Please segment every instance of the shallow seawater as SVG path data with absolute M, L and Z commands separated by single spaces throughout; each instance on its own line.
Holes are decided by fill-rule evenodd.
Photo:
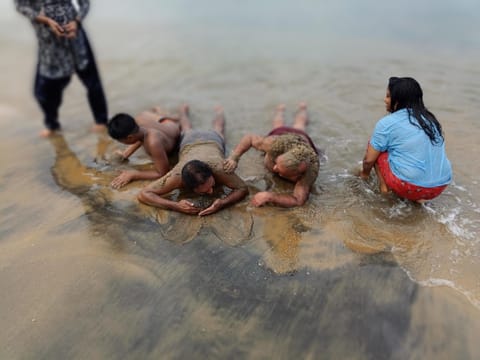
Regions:
M 118 191 L 108 185 L 121 168 L 150 168 L 149 158 L 139 150 L 128 163 L 117 163 L 111 154 L 124 146 L 103 135 L 90 134 L 91 117 L 82 86 L 75 78 L 65 92 L 61 113 L 64 135 L 45 140 L 38 138 L 42 117 L 31 95 L 36 46 L 29 22 L 14 12 L 13 4 L 0 4 L 0 45 L 2 49 L 0 64 L 5 85 L 0 89 L 0 290 L 0 317 L 5 325 L 0 331 L 0 358 L 149 358 L 223 358 L 474 359 L 480 357 L 477 335 L 480 329 L 479 163 L 479 80 L 480 4 L 467 0 L 449 4 L 404 2 L 402 6 L 374 1 L 321 4 L 306 0 L 298 2 L 250 1 L 208 1 L 196 4 L 185 1 L 125 1 L 120 4 L 111 1 L 93 2 L 85 24 L 94 47 L 112 114 L 123 111 L 133 114 L 157 104 L 173 113 L 184 101 L 190 105 L 194 127 L 209 128 L 215 104 L 224 105 L 227 120 L 226 137 L 229 151 L 246 132 L 267 133 L 276 104 L 285 103 L 290 122 L 300 101 L 309 103 L 309 134 L 325 154 L 315 188 L 307 204 L 296 209 L 254 208 L 246 200 L 217 214 L 200 219 L 141 205 L 135 196 L 147 182 L 135 182 Z M 439 117 L 445 131 L 448 156 L 454 166 L 454 181 L 440 197 L 421 206 L 379 193 L 373 176 L 367 183 L 354 176 L 375 122 L 385 114 L 383 99 L 388 76 L 413 76 L 422 84 L 426 106 Z M 251 194 L 271 186 L 282 192 L 290 186 L 264 172 L 260 155 L 251 150 L 240 161 L 238 173 L 247 181 Z

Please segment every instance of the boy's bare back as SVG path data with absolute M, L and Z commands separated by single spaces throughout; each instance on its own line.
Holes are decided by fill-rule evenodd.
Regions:
M 166 153 L 169 153 L 175 149 L 177 141 L 181 132 L 180 123 L 177 117 L 162 115 L 160 113 L 152 111 L 145 111 L 136 116 L 135 120 L 139 126 L 145 129 L 147 133 L 144 140 L 144 147 L 146 152 L 151 156 L 153 146 L 162 146 Z
M 152 170 L 130 170 L 124 171 L 112 181 L 111 186 L 115 188 L 120 188 L 134 180 L 153 180 L 162 176 L 168 172 L 170 168 L 169 160 L 168 156 L 174 151 L 181 133 L 181 128 L 179 119 L 173 116 L 166 116 L 155 110 L 149 111 L 145 111 L 137 115 L 135 121 L 138 126 L 138 131 L 134 134 L 128 136 L 134 136 L 133 142 L 123 142 L 130 145 L 126 150 L 122 152 L 122 156 L 126 159 L 136 151 L 142 144 L 146 153 L 151 157 L 154 167 Z

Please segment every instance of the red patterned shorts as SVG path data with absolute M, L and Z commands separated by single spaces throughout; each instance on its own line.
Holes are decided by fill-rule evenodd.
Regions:
M 424 200 L 429 200 L 435 198 L 443 192 L 448 185 L 445 185 L 429 188 L 418 186 L 402 180 L 395 176 L 392 172 L 389 165 L 387 152 L 382 152 L 378 158 L 377 162 L 380 172 L 389 188 L 399 196 L 413 201 Z
M 274 135 L 281 135 L 291 133 L 298 134 L 304 137 L 315 151 L 318 155 L 319 152 L 312 140 L 307 133 L 299 129 L 298 129 L 291 127 L 285 126 L 281 126 L 270 131 L 267 136 Z

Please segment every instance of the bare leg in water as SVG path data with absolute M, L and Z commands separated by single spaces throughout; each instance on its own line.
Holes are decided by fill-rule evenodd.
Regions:
M 215 106 L 215 116 L 212 123 L 213 128 L 223 139 L 224 135 L 225 123 L 224 110 L 222 106 Z M 192 125 L 189 117 L 190 113 L 188 104 L 183 104 L 180 109 L 180 122 L 183 133 L 192 129 Z
M 91 131 L 94 133 L 107 133 L 107 125 L 105 124 L 94 124 L 93 126 L 92 124 Z
M 298 108 L 294 121 L 293 128 L 299 129 L 300 130 L 305 131 L 309 120 L 308 115 L 306 102 L 300 102 Z
M 153 106 L 150 111 L 157 114 L 158 115 L 162 116 L 166 115 L 166 112 L 159 106 Z
M 388 194 L 390 191 L 380 170 L 377 164 L 375 162 L 375 166 L 374 166 L 377 177 L 379 183 L 379 187 L 381 194 Z
M 51 137 L 58 134 L 61 135 L 61 130 L 56 130 L 44 129 L 39 133 L 40 137 L 47 138 Z
M 215 116 L 213 122 L 213 128 L 223 139 L 224 137 L 225 123 L 224 110 L 222 106 L 216 106 L 215 109 Z
M 187 104 L 183 104 L 180 109 L 180 123 L 182 132 L 184 132 L 188 131 L 192 129 L 192 125 L 189 117 L 190 113 L 189 111 L 189 107 Z
M 284 117 L 285 111 L 285 105 L 283 104 L 281 104 L 277 106 L 275 114 L 273 118 L 273 124 L 272 129 L 275 129 L 284 126 L 285 120 L 285 115 Z

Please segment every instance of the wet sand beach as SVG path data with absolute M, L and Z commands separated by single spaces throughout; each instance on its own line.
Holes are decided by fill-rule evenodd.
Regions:
M 43 120 L 31 93 L 36 48 L 33 31 L 28 21 L 15 12 L 12 4 L 1 4 L 0 43 L 4 86 L 0 88 L 0 320 L 0 359 L 295 359 L 479 359 L 480 303 L 479 187 L 479 101 L 479 4 L 466 0 L 449 6 L 431 1 L 415 6 L 423 20 L 421 28 L 401 7 L 385 3 L 380 11 L 373 0 L 360 6 L 349 0 L 323 6 L 304 1 L 296 5 L 270 1 L 243 3 L 209 0 L 207 5 L 147 0 L 140 7 L 129 1 L 119 4 L 109 1 L 93 2 L 85 24 L 94 47 L 112 114 L 123 111 L 133 114 L 157 104 L 173 112 L 183 103 L 190 104 L 193 127 L 209 129 L 215 104 L 225 107 L 227 150 L 231 150 L 246 132 L 268 133 L 276 105 L 285 103 L 287 123 L 291 123 L 300 100 L 308 103 L 310 136 L 325 154 L 313 192 L 305 206 L 292 209 L 269 207 L 254 208 L 245 200 L 217 214 L 202 219 L 141 205 L 135 197 L 147 181 L 134 182 L 117 191 L 108 185 L 121 169 L 151 167 L 147 154 L 138 150 L 127 163 L 116 163 L 111 154 L 124 147 L 106 136 L 89 132 L 92 121 L 81 84 L 75 78 L 66 90 L 60 112 L 63 134 L 47 139 L 38 138 Z M 445 131 L 448 156 L 454 167 L 454 181 L 440 197 L 422 206 L 379 194 L 374 177 L 367 183 L 354 176 L 375 122 L 385 114 L 383 99 L 388 76 L 413 76 L 422 84 L 426 106 L 438 117 Z M 288 191 L 292 186 L 266 173 L 260 155 L 252 150 L 240 160 L 238 173 L 247 182 L 251 195 L 272 185 L 277 191 Z M 383 13 L 396 13 L 388 20 Z M 444 29 L 447 17 L 452 27 Z

